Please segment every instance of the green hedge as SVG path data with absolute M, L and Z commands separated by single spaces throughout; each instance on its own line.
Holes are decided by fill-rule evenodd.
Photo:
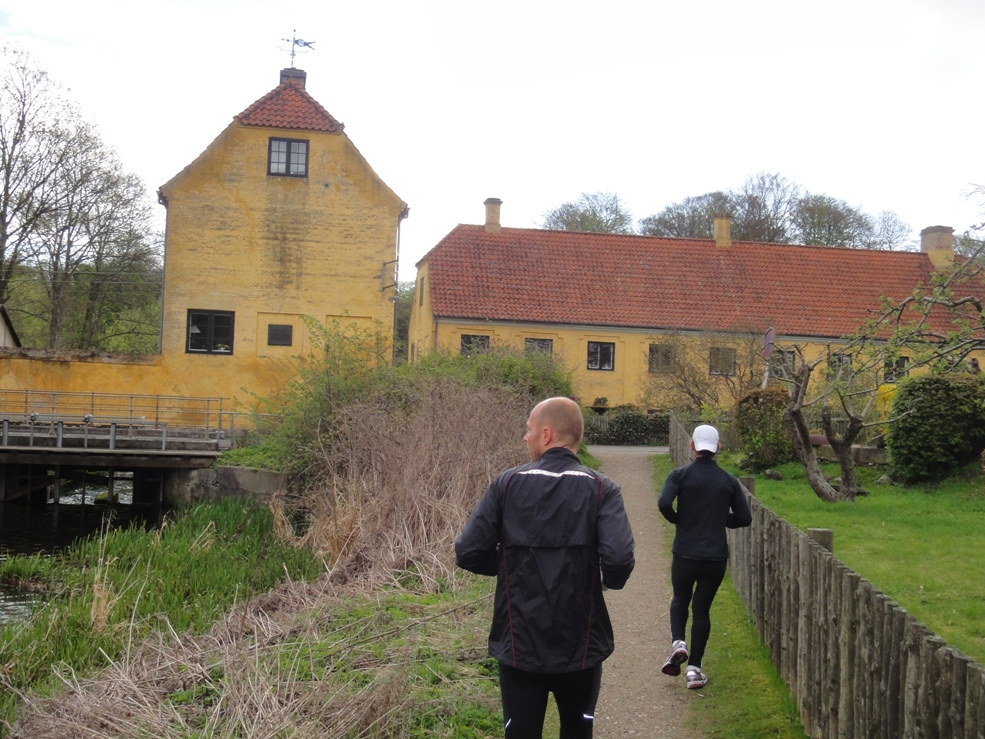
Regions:
M 891 466 L 896 476 L 906 482 L 946 477 L 956 469 L 978 458 L 985 447 L 985 381 L 981 375 L 956 374 L 926 375 L 909 379 L 900 385 L 893 399 L 892 419 L 887 436 L 887 448 Z
M 586 416 L 585 438 L 588 443 L 602 445 L 625 445 L 638 446 L 667 445 L 669 438 L 669 414 L 648 414 L 632 411 L 619 413 L 610 413 L 594 418 Z

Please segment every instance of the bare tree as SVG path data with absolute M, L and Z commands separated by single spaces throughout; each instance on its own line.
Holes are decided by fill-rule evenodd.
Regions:
M 673 333 L 650 336 L 649 357 L 649 371 L 643 391 L 642 403 L 649 407 L 678 409 L 697 417 L 706 409 L 731 409 L 741 397 L 759 385 L 763 377 L 762 334 L 750 332 L 743 333 L 705 332 L 697 336 Z
M 53 189 L 58 193 L 57 206 L 40 219 L 33 239 L 30 259 L 47 294 L 48 344 L 49 348 L 91 348 L 99 309 L 110 292 L 119 290 L 118 280 L 106 274 L 101 281 L 98 277 L 111 263 L 117 272 L 131 260 L 145 260 L 149 249 L 147 237 L 151 217 L 146 188 L 137 177 L 125 173 L 115 155 L 89 126 L 80 123 L 73 133 L 64 163 L 52 179 Z M 75 336 L 73 341 L 67 323 L 71 316 L 76 317 Z M 79 290 L 79 279 L 84 271 L 88 277 L 85 287 Z
M 54 181 L 68 154 L 69 143 L 63 123 L 74 116 L 74 110 L 59 97 L 57 88 L 44 71 L 35 68 L 31 59 L 24 51 L 5 47 L 0 53 L 0 180 L 0 303 L 6 303 L 10 294 L 10 280 L 25 256 L 24 248 L 37 232 L 41 222 L 56 207 L 59 196 Z
M 806 193 L 797 203 L 792 219 L 795 241 L 805 244 L 855 248 L 865 248 L 874 240 L 874 226 L 870 218 L 859 209 L 848 205 L 844 200 L 839 200 L 829 196 Z
M 565 203 L 543 214 L 544 219 L 542 227 L 549 230 L 555 230 L 623 234 L 633 234 L 632 217 L 622 204 L 618 195 L 606 191 L 592 194 L 583 193 L 577 201 Z
M 773 243 L 799 243 L 860 248 L 900 249 L 909 237 L 910 229 L 897 215 L 887 210 L 874 218 L 840 200 L 826 195 L 802 194 L 800 186 L 776 173 L 761 173 L 750 177 L 738 190 L 716 191 L 695 197 L 690 197 L 666 207 L 661 212 L 641 219 L 639 223 L 640 234 L 658 236 L 708 239 L 713 237 L 713 221 L 718 215 L 731 217 L 731 235 L 734 240 Z
M 639 232 L 644 235 L 668 237 L 709 239 L 713 237 L 713 222 L 716 217 L 722 216 L 735 217 L 735 206 L 730 195 L 720 190 L 695 197 L 689 197 L 678 203 L 672 204 L 659 213 L 641 219 L 639 223 Z

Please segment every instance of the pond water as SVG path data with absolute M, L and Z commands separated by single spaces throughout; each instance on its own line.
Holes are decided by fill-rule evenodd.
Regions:
M 150 528 L 159 527 L 162 513 L 159 508 L 133 507 L 130 481 L 118 480 L 114 487 L 119 501 L 112 505 L 105 500 L 106 488 L 90 487 L 64 491 L 59 504 L 34 505 L 19 501 L 0 503 L 0 561 L 15 555 L 41 554 L 50 556 L 70 545 L 73 541 L 114 528 L 125 528 L 134 523 Z M 40 598 L 36 593 L 18 590 L 0 583 L 0 625 L 27 618 Z

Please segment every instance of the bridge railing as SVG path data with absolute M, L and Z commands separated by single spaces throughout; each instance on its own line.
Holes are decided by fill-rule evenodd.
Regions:
M 103 426 L 114 424 L 133 428 L 150 427 L 168 429 L 168 435 L 186 435 L 219 440 L 225 436 L 224 420 L 228 420 L 228 414 L 223 412 L 223 398 L 214 398 L 102 393 L 59 392 L 28 390 L 0 390 L 0 419 L 16 423 L 44 421 Z

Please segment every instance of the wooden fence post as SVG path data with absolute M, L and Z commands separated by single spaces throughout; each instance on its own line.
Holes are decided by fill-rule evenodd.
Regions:
M 755 497 L 755 486 L 756 478 L 753 476 L 743 476 L 739 478 L 740 483 L 748 490 L 751 495 Z
M 822 528 L 808 528 L 807 532 L 809 537 L 815 541 L 828 551 L 833 553 L 833 530 Z

